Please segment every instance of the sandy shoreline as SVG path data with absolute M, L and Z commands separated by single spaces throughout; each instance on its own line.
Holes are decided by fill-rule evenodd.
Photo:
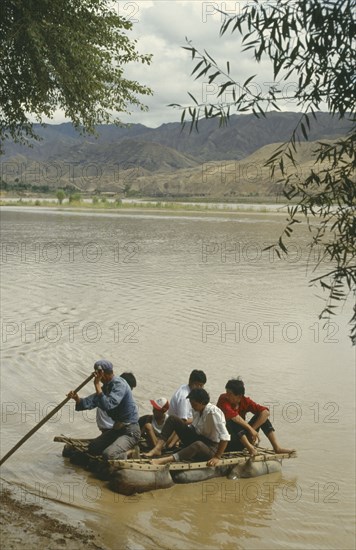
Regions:
M 102 543 L 94 532 L 80 525 L 76 526 L 60 521 L 45 512 L 43 508 L 35 504 L 22 502 L 12 494 L 9 489 L 1 486 L 0 495 L 0 545 L 5 550 L 17 550 L 21 548 L 28 550 L 39 550 L 45 548 L 49 550 L 56 550 L 65 548 L 69 550 L 107 550 L 106 546 Z

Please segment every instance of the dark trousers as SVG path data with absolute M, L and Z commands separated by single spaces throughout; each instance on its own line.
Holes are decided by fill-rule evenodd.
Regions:
M 138 424 L 130 424 L 119 429 L 114 428 L 107 430 L 95 439 L 91 441 L 88 447 L 88 452 L 94 455 L 98 455 L 102 454 L 107 460 L 126 459 L 126 452 L 137 444 L 140 438 L 140 429 Z
M 184 423 L 183 420 L 175 416 L 169 416 L 165 423 L 161 433 L 160 439 L 167 441 L 172 433 L 176 432 L 179 438 L 185 447 L 173 455 L 176 461 L 189 461 L 193 459 L 198 460 L 210 459 L 215 453 L 219 444 L 197 433 L 193 427 Z
M 231 440 L 228 444 L 226 451 L 239 451 L 244 449 L 244 445 L 241 441 L 241 437 L 244 435 L 248 436 L 248 431 L 231 419 L 226 421 L 226 425 L 227 429 L 231 436 Z M 267 419 L 256 431 L 262 430 L 267 437 L 271 431 L 275 431 L 269 419 Z M 255 422 L 259 415 L 254 415 L 248 423 L 251 425 Z

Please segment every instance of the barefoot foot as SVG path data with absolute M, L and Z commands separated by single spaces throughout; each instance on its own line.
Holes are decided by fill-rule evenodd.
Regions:
M 297 451 L 295 450 L 297 449 L 289 449 L 281 447 L 275 447 L 274 449 L 275 453 L 280 454 L 290 454 Z
M 146 458 L 150 458 L 157 457 L 161 456 L 161 452 L 159 451 L 155 451 L 153 448 L 152 450 L 146 453 L 143 453 L 143 457 Z

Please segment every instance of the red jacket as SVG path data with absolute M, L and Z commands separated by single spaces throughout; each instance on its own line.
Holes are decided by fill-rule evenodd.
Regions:
M 268 407 L 263 406 L 254 402 L 253 400 L 246 396 L 242 396 L 240 404 L 235 407 L 228 400 L 226 392 L 225 394 L 221 394 L 218 400 L 217 405 L 224 413 L 226 420 L 234 418 L 239 415 L 245 420 L 246 413 L 252 413 L 253 415 L 261 413 L 264 410 L 269 410 Z

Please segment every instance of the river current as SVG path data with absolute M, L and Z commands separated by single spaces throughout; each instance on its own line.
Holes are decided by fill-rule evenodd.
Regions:
M 282 473 L 242 480 L 215 479 L 131 497 L 114 494 L 101 482 L 61 457 L 62 444 L 53 442 L 54 436 L 93 437 L 98 435 L 94 412 L 75 413 L 72 401 L 38 431 L 2 466 L 1 477 L 20 491 L 25 487 L 42 506 L 54 509 L 58 517 L 84 522 L 99 533 L 111 549 L 315 549 L 354 548 L 355 353 L 348 335 L 352 304 L 350 299 L 327 327 L 318 317 L 324 303 L 320 289 L 308 285 L 314 258 L 308 256 L 308 232 L 302 229 L 290 238 L 288 258 L 278 259 L 272 251 L 262 251 L 279 236 L 286 216 L 279 213 L 238 212 L 176 213 L 134 211 L 106 213 L 60 211 L 42 208 L 2 207 L 1 212 L 2 255 L 1 260 L 1 457 L 91 372 L 94 361 L 103 357 L 112 361 L 116 372 L 133 371 L 139 383 L 133 393 L 142 414 L 150 412 L 149 399 L 171 395 L 179 385 L 186 383 L 192 368 L 205 370 L 208 380 L 206 387 L 214 404 L 229 378 L 242 376 L 249 397 L 270 407 L 271 418 L 281 444 L 298 449 L 298 458 L 284 461 Z M 93 391 L 91 382 L 80 394 L 87 395 Z

